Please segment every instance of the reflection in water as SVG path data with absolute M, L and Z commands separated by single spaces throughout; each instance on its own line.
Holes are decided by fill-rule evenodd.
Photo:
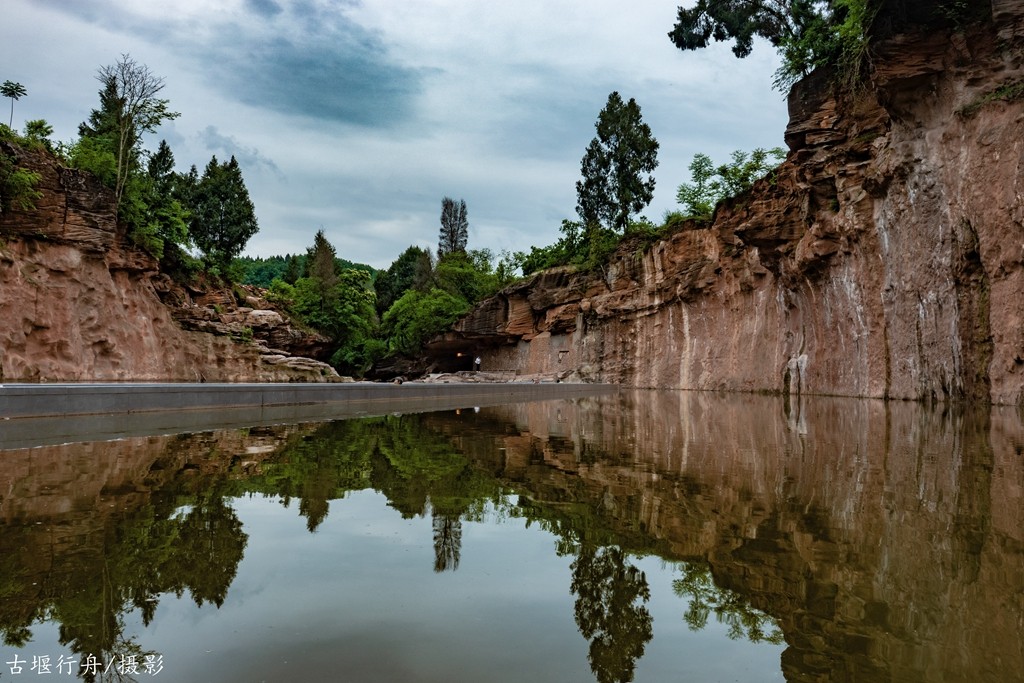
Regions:
M 336 501 L 355 491 L 378 490 L 404 519 L 430 517 L 434 572 L 464 576 L 465 525 L 514 518 L 554 537 L 553 553 L 572 559 L 568 584 L 579 634 L 589 645 L 589 665 L 597 681 L 633 681 L 656 638 L 650 585 L 635 558 L 658 556 L 677 569 L 672 588 L 685 605 L 675 611 L 690 629 L 710 629 L 712 613 L 733 639 L 786 645 L 780 668 L 787 681 L 1013 681 L 1024 671 L 1024 647 L 1018 634 L 1024 611 L 1024 428 L 1014 411 L 959 412 L 913 405 L 823 398 L 792 405 L 767 397 L 633 391 L 594 398 L 439 413 L 4 451 L 0 460 L 0 628 L 6 648 L 25 648 L 37 623 L 59 623 L 59 641 L 79 655 L 156 655 L 145 647 L 147 631 L 131 635 L 125 624 L 128 613 L 150 625 L 164 595 L 187 596 L 197 605 L 224 606 L 249 540 L 231 502 L 242 496 L 265 496 L 299 512 L 308 531 L 318 536 Z
M 572 592 L 576 595 L 575 618 L 581 633 L 590 643 L 588 659 L 598 683 L 616 683 L 622 681 L 632 681 L 636 661 L 643 655 L 645 646 L 653 635 L 652 618 L 645 604 L 651 596 L 645 574 L 629 564 L 622 549 L 614 546 L 599 548 L 584 545 L 580 547 L 576 558 L 572 565 Z
M 435 572 L 458 569 L 461 549 L 461 536 L 462 532 L 461 519 L 457 516 L 445 514 L 439 514 L 435 511 L 432 517 L 435 558 L 434 568 Z
M 738 593 L 717 587 L 712 579 L 710 566 L 705 562 L 686 562 L 681 564 L 683 576 L 673 581 L 673 589 L 676 594 L 689 600 L 689 605 L 684 615 L 684 619 L 691 629 L 697 631 L 706 627 L 711 613 L 715 614 L 717 621 L 728 626 L 728 637 L 734 640 L 745 638 L 755 643 L 765 641 L 775 644 L 784 642 L 784 635 L 770 616 L 754 608 Z

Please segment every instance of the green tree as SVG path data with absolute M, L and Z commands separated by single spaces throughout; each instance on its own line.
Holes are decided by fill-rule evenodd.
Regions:
M 382 314 L 399 298 L 407 291 L 412 288 L 423 289 L 428 285 L 432 275 L 433 266 L 430 253 L 426 250 L 411 244 L 386 270 L 378 272 L 374 285 L 376 293 L 378 313 Z
M 286 283 L 293 284 L 299 279 L 303 270 L 303 265 L 301 261 L 302 256 L 296 255 L 289 255 L 287 261 L 285 271 L 282 278 Z
M 418 352 L 426 341 L 449 328 L 458 318 L 469 310 L 469 304 L 463 299 L 439 288 L 434 288 L 425 293 L 414 289 L 408 291 L 394 303 L 384 315 L 382 326 L 390 351 L 412 355 Z
M 189 243 L 188 223 L 190 216 L 177 197 L 181 176 L 174 172 L 174 157 L 166 141 L 162 140 L 156 153 L 150 155 L 145 174 L 134 174 L 129 179 L 124 196 L 121 213 L 133 227 L 131 235 L 133 241 L 159 260 L 164 261 L 169 265 L 184 259 L 184 249 Z
M 142 134 L 153 132 L 163 121 L 176 119 L 180 114 L 169 109 L 169 101 L 156 96 L 165 88 L 164 80 L 153 75 L 147 67 L 134 61 L 129 55 L 123 54 L 117 63 L 99 68 L 97 78 L 103 86 L 100 92 L 101 109 L 91 112 L 89 121 L 78 126 L 80 137 L 96 138 L 113 155 L 115 162 L 114 192 L 116 204 L 120 206 L 129 178 L 140 166 Z
M 307 250 L 307 264 L 309 272 L 309 276 L 318 295 L 321 315 L 330 305 L 331 298 L 338 280 L 335 248 L 329 243 L 322 228 L 315 235 L 313 246 Z
M 27 90 L 21 83 L 13 82 L 9 80 L 5 80 L 0 86 L 0 95 L 11 99 L 11 112 L 8 127 L 13 128 L 13 116 L 14 102 L 27 94 Z
M 24 137 L 31 143 L 35 145 L 39 145 L 53 153 L 53 146 L 49 138 L 53 134 L 54 130 L 52 126 L 44 119 L 38 119 L 25 122 L 25 133 Z
M 447 196 L 442 199 L 442 211 L 440 219 L 441 224 L 437 254 L 439 259 L 447 254 L 465 251 L 468 241 L 468 218 L 466 204 L 464 200 L 457 201 Z
M 692 8 L 679 7 L 676 23 L 668 38 L 681 50 L 693 50 L 707 47 L 711 41 L 733 41 L 733 53 L 742 59 L 751 53 L 755 36 L 764 38 L 778 50 L 783 62 L 775 75 L 774 86 L 784 90 L 818 66 L 837 65 L 840 80 L 850 83 L 862 71 L 867 55 L 868 33 L 876 12 L 882 3 L 878 0 L 698 0 Z
M 710 219 L 720 194 L 719 189 L 712 179 L 714 175 L 714 166 L 710 156 L 699 152 L 694 157 L 689 166 L 692 183 L 684 183 L 679 186 L 677 196 L 678 202 L 684 206 L 688 216 L 706 220 Z
M 655 181 L 651 174 L 658 165 L 657 154 L 659 146 L 647 124 L 643 123 L 639 106 L 633 98 L 624 103 L 618 92 L 612 92 L 596 123 L 597 135 L 590 143 L 581 163 L 582 180 L 577 182 L 578 212 L 585 225 L 601 223 L 622 234 L 628 229 L 630 215 L 639 211 L 652 201 Z
M 189 231 L 195 243 L 204 254 L 208 262 L 225 274 L 233 258 L 241 252 L 247 242 L 258 230 L 258 222 L 239 166 L 234 156 L 227 163 L 219 163 L 214 155 L 207 165 L 202 176 L 192 191 L 191 220 Z
M 772 170 L 777 163 L 785 158 L 786 154 L 784 149 L 777 147 L 767 150 L 759 147 L 749 154 L 738 149 L 731 154 L 731 163 L 714 166 L 710 157 L 701 153 L 696 154 L 689 167 L 692 183 L 682 183 L 678 188 L 677 199 L 684 207 L 688 218 L 695 218 L 701 220 L 710 220 L 718 203 L 724 199 L 736 196 L 750 189 L 755 181 L 763 177 Z

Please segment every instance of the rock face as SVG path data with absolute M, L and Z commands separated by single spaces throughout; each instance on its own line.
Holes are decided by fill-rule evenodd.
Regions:
M 338 375 L 328 364 L 302 356 L 326 351 L 327 340 L 296 331 L 277 311 L 257 310 L 265 304 L 254 298 L 239 308 L 230 293 L 184 289 L 159 272 L 155 260 L 129 244 L 116 222 L 112 194 L 88 175 L 60 166 L 45 154 L 7 147 L 0 151 L 17 157 L 19 165 L 39 173 L 41 197 L 34 212 L 11 211 L 0 216 L 0 381 L 337 381 Z
M 644 387 L 834 394 L 905 399 L 978 399 L 1011 404 L 1024 402 L 1024 188 L 1024 101 L 1000 99 L 1010 86 L 1024 84 L 1024 10 L 1019 3 L 1000 3 L 992 23 L 958 35 L 900 35 L 877 47 L 871 83 L 861 93 L 836 95 L 826 74 L 816 73 L 796 86 L 790 96 L 789 156 L 773 178 L 759 181 L 751 191 L 719 207 L 710 226 L 691 225 L 652 247 L 626 243 L 603 273 L 587 275 L 561 270 L 540 274 L 484 303 L 432 347 L 438 355 L 458 345 L 483 355 L 484 369 L 544 372 Z

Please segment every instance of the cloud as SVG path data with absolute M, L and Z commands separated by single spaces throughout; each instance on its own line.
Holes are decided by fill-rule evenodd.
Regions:
M 329 36 L 310 36 L 301 41 L 280 37 L 267 41 L 244 40 L 231 51 L 214 50 L 205 55 L 203 61 L 215 66 L 209 72 L 219 90 L 245 104 L 294 116 L 356 125 L 362 127 L 391 127 L 407 120 L 413 115 L 415 98 L 420 90 L 420 76 L 416 71 L 388 63 L 382 49 L 353 26 Z
M 39 0 L 50 8 L 126 36 L 143 37 L 165 46 L 193 64 L 193 72 L 229 100 L 291 116 L 352 125 L 365 128 L 391 128 L 412 118 L 426 70 L 403 66 L 392 59 L 378 33 L 359 25 L 345 13 L 352 3 L 301 0 L 286 7 L 275 0 L 244 0 L 241 13 L 226 2 L 212 3 L 213 7 L 185 2 L 176 13 L 161 13 L 144 3 L 121 8 L 110 0 L 85 3 Z
M 243 169 L 257 168 L 261 167 L 271 171 L 280 178 L 284 175 L 273 160 L 262 155 L 257 148 L 244 146 L 237 139 L 232 136 L 221 134 L 215 126 L 209 125 L 197 134 L 198 138 L 207 149 L 214 153 L 222 152 L 224 156 L 234 156 Z
M 384 268 L 410 244 L 435 246 L 441 196 L 463 197 L 469 205 L 472 248 L 527 250 L 556 240 L 561 219 L 574 217 L 581 159 L 611 90 L 636 99 L 661 146 L 654 203 L 643 212 L 654 219 L 675 206 L 675 187 L 689 180 L 687 165 L 697 151 L 723 163 L 731 150 L 780 145 L 786 120 L 785 99 L 767 88 L 778 59 L 769 45 L 759 43 L 750 58 L 738 61 L 724 43 L 696 52 L 680 52 L 668 39 L 678 3 L 624 3 L 619 0 L 519 0 L 513 4 L 446 0 L 178 0 L 174 3 L 113 0 L 6 0 L 0 61 L 30 92 L 16 107 L 16 118 L 47 118 L 62 138 L 71 137 L 96 101 L 95 69 L 127 52 L 168 81 L 165 95 L 182 117 L 163 126 L 148 144 L 167 137 L 182 165 L 235 155 L 243 169 L 261 226 L 248 254 L 300 253 L 321 225 L 344 257 Z
M 273 0 L 245 0 L 245 6 L 254 13 L 266 18 L 272 18 L 282 13 L 283 9 L 278 3 Z

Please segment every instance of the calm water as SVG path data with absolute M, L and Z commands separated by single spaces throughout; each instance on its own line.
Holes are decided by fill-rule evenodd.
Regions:
M 0 451 L 0 680 L 31 678 L 160 681 L 1023 681 L 1024 666 L 1024 423 L 1015 409 L 963 413 L 914 405 L 817 398 L 794 404 L 767 397 L 628 391 L 599 397 L 433 413 L 28 448 Z

